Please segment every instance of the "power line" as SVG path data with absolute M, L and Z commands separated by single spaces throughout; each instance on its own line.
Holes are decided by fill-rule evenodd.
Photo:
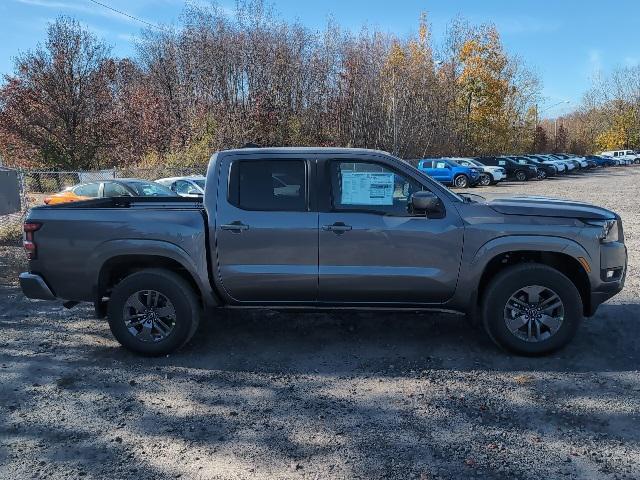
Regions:
M 156 29 L 169 33 L 170 31 L 160 26 L 139 18 L 122 11 L 100 2 L 96 0 L 88 0 L 95 4 L 103 7 L 114 12 L 134 20 Z

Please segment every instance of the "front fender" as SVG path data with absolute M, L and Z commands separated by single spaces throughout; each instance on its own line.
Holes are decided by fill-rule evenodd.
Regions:
M 482 272 L 488 263 L 497 256 L 508 252 L 519 251 L 530 251 L 564 253 L 575 258 L 579 257 L 583 257 L 591 261 L 591 256 L 587 250 L 575 241 L 564 237 L 552 236 L 522 235 L 508 235 L 502 237 L 496 238 L 489 241 L 477 249 L 469 263 L 470 267 L 470 273 Z
M 458 287 L 454 296 L 450 302 L 451 308 L 467 312 L 471 306 L 475 304 L 476 295 L 483 272 L 491 260 L 505 253 L 522 251 L 549 252 L 565 254 L 574 258 L 583 257 L 592 265 L 594 264 L 593 258 L 585 248 L 575 241 L 567 238 L 554 236 L 520 235 L 508 235 L 490 240 L 474 251 L 464 253 L 459 278 Z

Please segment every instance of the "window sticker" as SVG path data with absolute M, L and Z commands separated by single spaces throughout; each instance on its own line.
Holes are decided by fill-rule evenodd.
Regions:
M 341 205 L 393 205 L 394 177 L 394 173 L 353 172 L 341 172 L 342 176 L 342 184 Z

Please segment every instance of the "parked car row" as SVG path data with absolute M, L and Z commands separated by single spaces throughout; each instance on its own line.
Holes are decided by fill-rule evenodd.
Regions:
M 458 188 L 495 185 L 500 182 L 512 180 L 521 182 L 537 179 L 541 180 L 559 175 L 598 168 L 640 164 L 640 153 L 632 150 L 605 151 L 598 155 L 577 156 L 570 154 L 540 154 L 469 157 L 424 158 L 417 161 L 417 168 L 443 184 Z M 196 176 L 168 177 L 150 181 L 135 179 L 112 179 L 83 183 L 70 187 L 58 193 L 45 197 L 44 203 L 49 205 L 90 199 L 129 196 L 176 196 L 198 198 L 204 195 L 206 178 L 200 175 Z M 281 187 L 282 179 L 273 177 L 274 188 Z
M 522 182 L 536 179 L 541 180 L 560 175 L 599 168 L 636 164 L 640 164 L 640 154 L 630 150 L 605 152 L 599 155 L 578 156 L 571 154 L 540 154 L 489 156 L 467 158 L 461 157 L 429 158 L 417 160 L 417 168 L 444 184 L 458 188 L 493 185 L 499 182 L 511 180 Z

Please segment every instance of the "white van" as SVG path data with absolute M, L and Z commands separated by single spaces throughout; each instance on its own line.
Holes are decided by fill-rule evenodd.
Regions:
M 640 163 L 640 155 L 632 150 L 618 150 L 614 151 L 605 151 L 600 154 L 604 156 L 612 157 L 618 160 L 623 164 Z

